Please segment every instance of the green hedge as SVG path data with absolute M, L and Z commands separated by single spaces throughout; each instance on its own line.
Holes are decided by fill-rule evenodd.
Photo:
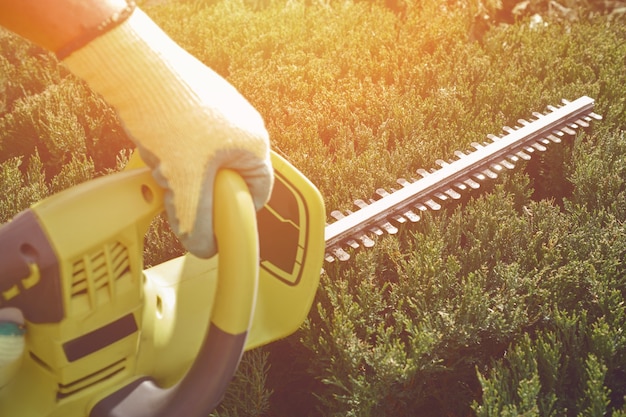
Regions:
M 541 22 L 522 16 L 515 24 L 496 24 L 476 17 L 500 14 L 502 3 L 474 1 L 422 2 L 416 1 L 190 0 L 150 6 L 146 10 L 178 42 L 237 86 L 264 115 L 274 146 L 319 186 L 329 210 L 351 208 L 351 200 L 368 197 L 378 187 L 392 187 L 397 177 L 406 177 L 484 138 L 550 104 L 587 95 L 595 98 L 604 120 L 587 132 L 533 160 L 516 173 L 503 175 L 496 183 L 468 196 L 459 207 L 450 206 L 392 237 L 382 238 L 373 250 L 356 252 L 351 263 L 326 265 L 314 307 L 305 325 L 294 336 L 244 356 L 244 364 L 217 415 L 227 416 L 506 416 L 565 416 L 626 415 L 626 350 L 624 298 L 626 290 L 626 141 L 623 134 L 626 127 L 626 27 L 618 14 L 596 16 L 581 6 L 575 21 L 547 11 L 547 2 L 530 2 L 529 11 L 546 11 Z M 64 71 L 51 56 L 9 35 L 0 34 L 0 81 L 1 221 L 49 193 L 120 166 L 130 144 L 109 108 Z M 148 236 L 146 263 L 154 264 L 181 251 L 170 235 L 163 237 L 164 221 L 160 219 Z

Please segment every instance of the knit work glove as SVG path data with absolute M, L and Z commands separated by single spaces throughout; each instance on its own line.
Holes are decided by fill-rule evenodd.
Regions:
M 225 80 L 175 43 L 147 16 L 139 9 L 135 9 L 126 21 L 69 55 L 64 61 L 72 72 L 87 81 L 89 86 L 115 108 L 125 128 L 134 140 L 145 162 L 152 168 L 155 179 L 166 191 L 164 203 L 171 227 L 186 248 L 194 255 L 206 258 L 215 254 L 216 248 L 213 232 L 213 181 L 219 168 L 229 168 L 238 171 L 248 185 L 257 209 L 261 208 L 269 197 L 273 182 L 273 174 L 269 156 L 269 138 L 261 116 L 241 94 Z

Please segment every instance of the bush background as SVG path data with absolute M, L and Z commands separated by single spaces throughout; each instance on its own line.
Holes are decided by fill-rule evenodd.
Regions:
M 367 197 L 378 187 L 392 187 L 397 177 L 408 177 L 476 141 L 563 99 L 592 96 L 605 120 L 487 187 L 468 196 L 461 204 L 427 216 L 415 227 L 402 229 L 398 237 L 382 238 L 374 249 L 355 253 L 350 263 L 326 266 L 312 312 L 302 329 L 289 338 L 247 354 L 217 416 L 624 416 L 626 388 L 626 265 L 626 142 L 624 135 L 626 120 L 626 31 L 623 3 L 616 1 L 531 1 L 303 0 L 190 0 L 144 3 L 145 10 L 180 44 L 232 82 L 264 114 L 274 147 L 319 186 L 329 210 L 350 208 L 354 199 Z M 0 32 L 0 222 L 6 222 L 17 212 L 50 193 L 122 167 L 132 146 L 112 110 L 59 65 L 53 56 L 5 32 Z M 161 218 L 147 236 L 146 264 L 155 264 L 180 252 L 180 247 L 168 234 Z

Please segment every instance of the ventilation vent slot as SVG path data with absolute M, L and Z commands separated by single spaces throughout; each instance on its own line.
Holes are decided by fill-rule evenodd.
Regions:
M 123 283 L 131 281 L 131 273 L 130 262 L 127 248 L 119 242 L 104 245 L 100 250 L 84 255 L 72 264 L 72 272 L 70 294 L 73 306 L 80 310 L 93 309 L 96 305 L 111 301 L 115 297 L 116 287 Z
M 102 368 L 97 371 L 70 382 L 64 384 L 60 383 L 58 384 L 57 397 L 58 400 L 67 398 L 87 388 L 91 387 L 109 379 L 122 372 L 126 369 L 126 359 L 122 359 L 106 367 Z

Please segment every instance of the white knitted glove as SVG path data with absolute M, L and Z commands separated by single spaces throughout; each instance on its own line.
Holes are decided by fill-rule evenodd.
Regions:
M 84 80 L 110 104 L 115 108 L 125 127 L 137 145 L 143 158 L 153 170 L 153 174 L 158 183 L 166 189 L 165 205 L 171 227 L 190 252 L 201 257 L 211 257 L 216 251 L 213 233 L 213 182 L 218 168 L 230 168 L 239 172 L 247 183 L 257 209 L 261 208 L 269 197 L 273 182 L 273 174 L 269 156 L 269 138 L 261 116 L 236 89 L 216 73 L 185 51 L 166 35 L 154 22 L 139 9 L 135 9 L 130 17 L 123 23 L 74 52 L 64 60 L 69 69 Z

